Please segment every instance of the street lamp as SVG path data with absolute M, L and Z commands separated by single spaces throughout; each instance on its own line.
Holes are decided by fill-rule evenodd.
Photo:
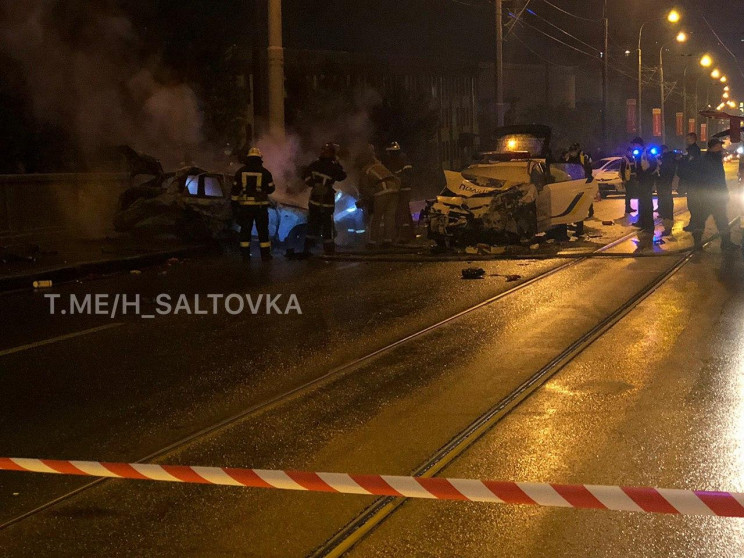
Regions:
M 718 69 L 714 69 L 711 74 L 711 77 L 714 79 L 719 79 L 721 76 L 720 70 Z
M 694 100 L 695 106 L 693 111 L 695 122 L 695 127 L 697 130 L 697 124 L 699 105 L 699 90 L 698 88 L 701 76 L 698 76 L 695 87 L 695 96 Z M 684 89 L 683 98 L 685 119 L 688 119 L 688 112 L 687 105 L 688 107 L 687 94 L 687 84 L 686 77 L 687 67 L 685 67 L 685 72 L 683 80 L 683 85 Z M 711 55 L 707 54 L 704 54 L 699 61 L 700 66 L 707 69 L 713 65 L 714 61 Z
M 722 83 L 726 83 L 728 81 L 726 76 L 724 75 L 725 76 L 721 76 L 720 81 Z
M 663 51 L 671 42 L 662 45 L 659 51 L 660 88 L 661 112 L 662 143 L 666 143 L 666 131 L 665 108 L 664 72 L 663 65 Z M 687 36 L 684 32 L 680 31 L 674 40 L 677 42 L 682 43 L 687 41 Z
M 639 30 L 638 42 L 638 46 L 637 50 L 638 54 L 638 98 L 637 102 L 638 122 L 638 130 L 639 136 L 642 136 L 643 125 L 642 122 L 643 113 L 642 108 L 642 91 L 643 87 L 642 78 L 642 35 L 644 27 L 650 23 L 667 20 L 672 23 L 678 23 L 681 19 L 681 14 L 675 9 L 669 11 L 665 18 L 658 18 L 646 21 L 641 26 Z

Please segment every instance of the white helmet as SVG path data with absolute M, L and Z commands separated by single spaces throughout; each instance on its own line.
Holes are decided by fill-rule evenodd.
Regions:
M 256 157 L 261 158 L 263 157 L 262 153 L 260 149 L 256 147 L 251 147 L 247 155 L 249 157 Z

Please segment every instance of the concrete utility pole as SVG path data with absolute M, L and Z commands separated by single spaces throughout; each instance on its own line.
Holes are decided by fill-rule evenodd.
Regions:
M 603 64 L 602 68 L 603 90 L 602 128 L 602 137 L 605 149 L 608 145 L 609 141 L 608 134 L 609 97 L 609 21 L 607 17 L 604 17 L 603 21 L 604 29 Z M 606 0 L 605 2 L 605 16 L 606 16 Z
M 496 63 L 495 67 L 497 122 L 499 127 L 504 126 L 505 121 L 504 108 L 504 80 L 503 57 L 503 13 L 502 0 L 495 0 L 496 37 Z
M 284 80 L 284 58 L 282 28 L 282 5 L 281 0 L 268 0 L 269 9 L 268 14 L 269 37 L 268 52 L 268 92 L 269 100 L 268 104 L 269 114 L 269 132 L 275 139 L 284 139 L 285 133 Z

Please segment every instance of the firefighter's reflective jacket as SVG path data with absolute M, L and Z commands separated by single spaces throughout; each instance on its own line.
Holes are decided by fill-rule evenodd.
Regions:
M 376 160 L 362 168 L 362 174 L 360 184 L 360 190 L 364 197 L 375 197 L 390 193 L 397 193 L 401 188 L 401 181 L 386 167 L 380 161 Z
M 396 157 L 392 157 L 388 162 L 387 168 L 400 180 L 400 191 L 402 192 L 411 191 L 413 183 L 413 166 L 408 162 L 407 157 L 403 154 Z
M 328 158 L 320 158 L 314 162 L 307 168 L 303 174 L 303 178 L 306 184 L 312 189 L 309 203 L 312 205 L 330 209 L 335 207 L 335 191 L 333 187 L 336 182 L 340 182 L 346 179 L 347 175 L 340 163 L 337 160 Z
M 269 206 L 269 201 L 268 196 L 275 191 L 275 187 L 272 175 L 268 170 L 263 167 L 261 158 L 257 157 L 249 157 L 245 165 L 236 172 L 234 179 L 231 198 L 232 202 L 241 206 Z

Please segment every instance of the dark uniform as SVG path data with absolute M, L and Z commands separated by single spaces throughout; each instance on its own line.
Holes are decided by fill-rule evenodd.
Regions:
M 631 203 L 632 199 L 637 199 L 638 185 L 638 177 L 635 166 L 635 159 L 630 149 L 621 162 L 620 174 L 625 187 L 625 213 L 629 214 L 633 212 Z
M 400 146 L 396 143 L 392 143 L 387 149 L 388 156 L 387 167 L 400 181 L 400 187 L 398 195 L 397 220 L 398 240 L 402 243 L 411 243 L 414 239 L 414 226 L 410 209 L 413 181 L 413 167 L 409 162 L 405 154 L 400 150 Z
M 330 254 L 335 253 L 334 235 L 335 191 L 333 187 L 335 183 L 345 180 L 347 176 L 341 164 L 336 160 L 335 151 L 326 146 L 321 154 L 321 157 L 310 165 L 303 174 L 304 181 L 312 189 L 309 204 L 309 212 L 305 248 L 305 252 L 309 252 L 319 238 L 323 237 L 324 252 Z
M 688 140 L 687 155 L 678 162 L 678 173 L 680 177 L 680 188 L 686 193 L 688 210 L 690 213 L 690 221 L 685 230 L 691 232 L 695 230 L 696 226 L 696 221 L 699 220 L 701 211 L 700 200 L 702 193 L 702 176 L 701 171 L 702 153 L 700 148 L 695 141 L 698 137 L 689 135 Z
M 655 227 L 654 218 L 653 195 L 653 191 L 658 168 L 658 161 L 655 155 L 654 155 L 647 150 L 643 150 L 639 153 L 633 155 L 635 170 L 638 180 L 638 219 L 637 226 L 645 232 L 653 234 Z
M 720 144 L 720 140 L 714 139 L 709 142 L 708 150 L 701 160 L 701 193 L 699 201 L 699 215 L 695 217 L 693 235 L 696 249 L 702 248 L 702 238 L 708 217 L 712 214 L 721 239 L 721 246 L 724 250 L 736 247 L 731 243 L 727 209 L 729 196 L 723 160 L 723 150 L 714 150 L 716 146 Z
M 667 147 L 663 145 L 657 184 L 658 206 L 658 213 L 664 222 L 665 231 L 664 235 L 671 235 L 674 219 L 674 204 L 672 188 L 674 178 L 677 172 L 677 155 Z
M 268 196 L 275 191 L 272 174 L 264 167 L 260 156 L 250 156 L 241 161 L 245 164 L 235 174 L 231 198 L 236 221 L 241 228 L 240 235 L 240 246 L 244 259 L 250 258 L 251 239 L 253 226 L 255 222 L 259 240 L 262 259 L 267 260 L 271 259 L 271 244 L 269 235 Z

